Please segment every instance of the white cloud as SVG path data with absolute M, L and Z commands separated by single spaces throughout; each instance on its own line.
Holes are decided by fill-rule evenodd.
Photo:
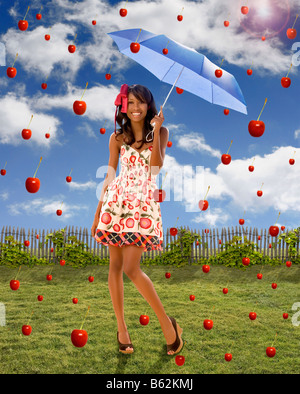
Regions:
M 68 183 L 70 190 L 74 190 L 85 191 L 89 189 L 95 190 L 97 186 L 96 182 L 92 181 L 88 181 L 84 183 L 82 183 L 71 181 L 73 182 Z
M 8 200 L 9 196 L 9 193 L 8 192 L 4 192 L 4 191 L 0 193 L 0 199 L 4 201 Z
M 300 138 L 300 129 L 296 129 L 298 130 L 295 130 L 294 134 L 294 138 L 296 139 Z
M 215 149 L 214 149 L 205 142 L 205 137 L 201 134 L 195 132 L 191 132 L 188 134 L 184 134 L 180 135 L 177 139 L 177 147 L 187 151 L 188 152 L 199 152 L 203 153 L 204 152 L 208 154 L 213 157 L 217 157 L 220 158 L 222 154 L 219 150 Z
M 18 203 L 11 204 L 7 206 L 9 213 L 14 216 L 21 215 L 26 215 L 31 216 L 35 214 L 40 215 L 47 216 L 51 216 L 56 215 L 56 210 L 61 209 L 62 211 L 62 215 L 57 217 L 58 220 L 67 219 L 74 217 L 79 214 L 81 214 L 83 210 L 88 210 L 88 207 L 84 205 L 78 205 L 70 203 L 67 203 L 61 199 L 55 199 L 55 198 L 47 200 L 38 198 L 31 201 L 22 202 Z

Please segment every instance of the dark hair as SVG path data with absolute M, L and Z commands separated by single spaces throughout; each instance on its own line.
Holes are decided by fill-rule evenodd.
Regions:
M 148 88 L 142 85 L 135 84 L 128 87 L 128 96 L 130 92 L 138 99 L 143 102 L 146 102 L 148 106 L 147 114 L 145 118 L 144 124 L 142 141 L 139 149 L 143 146 L 143 144 L 154 140 L 150 139 L 148 135 L 148 141 L 146 141 L 146 137 L 149 132 L 153 130 L 153 126 L 149 123 L 157 113 L 157 111 L 154 100 L 152 94 Z M 117 130 L 118 132 L 117 136 L 123 134 L 127 139 L 129 145 L 135 142 L 135 137 L 131 127 L 131 122 L 126 113 L 121 113 L 121 105 L 119 105 L 117 114 L 116 121 L 121 128 Z

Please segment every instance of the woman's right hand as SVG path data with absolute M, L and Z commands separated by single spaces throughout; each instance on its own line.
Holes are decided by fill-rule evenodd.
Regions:
M 94 221 L 91 228 L 91 234 L 94 238 L 95 236 L 97 227 L 99 223 L 99 219 L 94 219 Z

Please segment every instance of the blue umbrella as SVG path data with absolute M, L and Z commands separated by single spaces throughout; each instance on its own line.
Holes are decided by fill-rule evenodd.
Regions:
M 164 103 L 163 107 L 175 85 L 180 88 L 198 96 L 212 103 L 247 114 L 247 110 L 246 103 L 240 88 L 234 76 L 226 71 L 222 69 L 222 75 L 219 79 L 215 75 L 215 70 L 221 68 L 214 64 L 205 56 L 195 50 L 170 39 L 164 35 L 156 35 L 143 29 L 129 29 L 107 33 L 116 43 L 121 53 L 125 54 L 147 69 L 160 80 L 173 85 Z M 137 41 L 140 45 L 140 49 L 137 53 L 133 53 L 130 48 L 130 44 Z M 164 55 L 161 50 L 167 46 L 168 50 L 168 54 Z

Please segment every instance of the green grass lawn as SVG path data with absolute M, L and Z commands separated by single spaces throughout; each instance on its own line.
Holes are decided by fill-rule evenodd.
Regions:
M 292 311 L 293 304 L 300 303 L 300 267 L 294 265 L 288 269 L 284 264 L 279 267 L 264 266 L 262 281 L 256 278 L 259 267 L 249 267 L 245 270 L 212 265 L 209 274 L 204 274 L 199 266 L 190 266 L 179 268 L 156 266 L 142 267 L 153 282 L 168 315 L 175 317 L 183 329 L 183 337 L 186 343 L 180 354 L 185 355 L 185 364 L 180 367 L 175 364 L 175 357 L 167 356 L 165 342 L 158 320 L 148 304 L 136 289 L 133 283 L 124 275 L 125 319 L 136 352 L 131 355 L 119 354 L 116 337 L 117 327 L 107 284 L 108 266 L 77 269 L 58 265 L 52 269 L 53 281 L 47 281 L 46 276 L 49 272 L 49 267 L 42 266 L 31 268 L 22 267 L 18 277 L 20 288 L 16 291 L 10 290 L 9 281 L 15 277 L 18 270 L 0 266 L 0 302 L 6 306 L 6 324 L 0 327 L 0 370 L 2 374 L 58 374 L 140 374 L 192 374 L 241 373 L 245 374 L 264 373 L 300 373 L 300 326 L 292 322 L 292 317 L 299 309 Z M 79 329 L 86 315 L 83 327 L 88 333 L 88 341 L 84 348 L 75 348 L 69 338 L 73 329 Z M 272 358 L 266 357 L 266 347 L 273 344 L 275 337 L 276 356 Z M 31 336 L 23 336 L 21 326 L 28 323 L 29 317 L 32 330 Z M 147 313 L 151 319 L 147 327 L 139 324 L 139 315 Z M 214 325 L 211 331 L 206 331 L 202 325 L 205 318 L 213 319 Z M 251 311 L 257 312 L 257 320 L 251 321 L 248 316 Z M 225 362 L 224 355 L 229 351 L 233 357 L 231 362 Z M 229 291 L 227 295 L 223 295 L 222 288 L 227 285 Z M 275 290 L 270 287 L 273 280 L 279 285 Z M 96 279 L 91 284 L 87 277 L 92 274 Z M 165 279 L 165 271 L 171 272 L 171 279 Z M 38 294 L 45 296 L 42 302 L 37 301 Z M 71 302 L 74 296 L 79 299 L 78 305 Z M 290 315 L 286 321 L 282 316 L 284 311 Z M 189 300 L 190 293 L 196 296 L 194 301 Z M 300 322 L 300 315 L 296 321 Z

